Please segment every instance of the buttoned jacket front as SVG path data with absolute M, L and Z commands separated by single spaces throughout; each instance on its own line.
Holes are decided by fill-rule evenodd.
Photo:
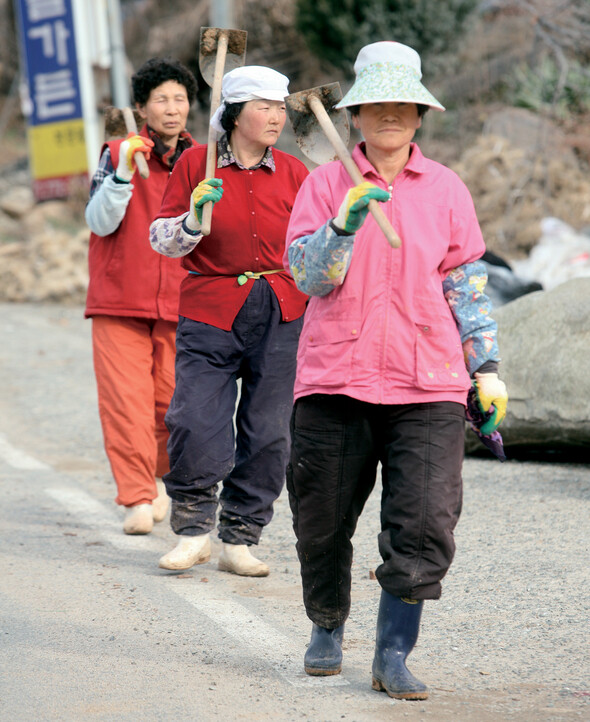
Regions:
M 296 287 L 291 276 L 282 268 L 282 256 L 289 217 L 298 189 L 308 172 L 303 163 L 289 154 L 273 149 L 275 171 L 263 166 L 252 169 L 238 167 L 236 163 L 215 169 L 215 175 L 223 181 L 223 197 L 214 205 L 210 235 L 201 238 L 195 248 L 182 258 L 182 266 L 188 273 L 181 285 L 179 311 L 182 316 L 230 331 L 234 320 L 249 294 L 254 283 L 269 283 L 280 304 L 283 321 L 292 321 L 300 317 L 305 310 L 306 298 Z M 175 166 L 164 194 L 157 220 L 185 217 L 190 204 L 192 191 L 205 176 L 207 146 L 199 146 L 184 152 Z M 238 278 L 246 272 L 258 273 L 277 270 L 281 272 L 240 284 Z
M 399 249 L 391 249 L 370 213 L 352 240 L 350 264 L 341 284 L 333 288 L 330 276 L 341 272 L 338 258 L 333 264 L 321 262 L 328 288 L 325 295 L 316 295 L 302 284 L 298 287 L 311 295 L 299 344 L 295 398 L 315 393 L 344 394 L 371 403 L 398 404 L 444 400 L 464 403 L 470 381 L 456 319 L 443 290 L 443 282 L 455 268 L 471 264 L 482 256 L 485 247 L 469 191 L 453 171 L 424 157 L 415 143 L 407 165 L 390 187 L 370 164 L 359 143 L 352 154 L 365 179 L 391 191 L 391 200 L 380 205 L 403 241 Z M 294 205 L 287 236 L 287 250 L 315 233 L 333 234 L 337 244 L 340 240 L 325 224 L 337 216 L 340 204 L 353 182 L 339 161 L 316 168 L 303 183 Z M 299 256 L 305 259 L 301 268 L 291 266 L 295 277 L 306 274 L 315 262 L 311 245 L 298 250 Z M 496 338 L 480 338 L 478 364 L 494 357 Z M 473 284 L 473 301 L 481 289 L 477 275 L 466 279 L 467 285 Z M 482 335 L 489 332 L 487 308 L 481 310 Z M 478 313 L 476 302 L 467 311 Z M 289 266 L 287 251 L 283 262 Z

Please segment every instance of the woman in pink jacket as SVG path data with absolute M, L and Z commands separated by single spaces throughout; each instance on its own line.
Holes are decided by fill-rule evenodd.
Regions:
M 291 214 L 285 260 L 301 290 L 311 296 L 300 339 L 292 427 L 292 449 L 287 479 L 307 614 L 313 623 L 311 641 L 305 656 L 305 671 L 312 675 L 337 674 L 341 670 L 344 622 L 349 614 L 353 534 L 361 511 L 374 485 L 378 463 L 382 463 L 381 531 L 378 544 L 383 562 L 375 571 L 381 587 L 372 687 L 395 698 L 426 699 L 427 688 L 406 669 L 405 660 L 417 640 L 423 600 L 440 598 L 441 582 L 454 556 L 453 532 L 461 510 L 466 397 L 473 377 L 482 409 L 494 412 L 494 426 L 502 420 L 506 406 L 506 390 L 497 373 L 496 323 L 489 317 L 485 269 L 480 260 L 485 247 L 468 189 L 451 170 L 424 157 L 413 138 L 427 109 L 445 110 L 421 83 L 420 57 L 413 49 L 395 42 L 377 42 L 362 48 L 355 63 L 356 81 L 338 107 L 348 107 L 364 139 L 352 153 L 365 179 L 355 188 L 340 161 L 316 168 L 303 183 Z M 392 249 L 367 211 L 370 198 L 376 199 L 402 240 L 400 249 Z

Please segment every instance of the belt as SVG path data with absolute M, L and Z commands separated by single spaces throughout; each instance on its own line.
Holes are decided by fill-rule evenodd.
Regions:
M 285 272 L 283 271 L 286 269 L 277 269 L 271 270 L 258 272 L 246 271 L 239 275 L 237 277 L 238 284 L 241 286 L 245 284 L 249 279 L 258 280 L 261 276 Z M 189 275 L 199 276 L 204 275 L 200 273 L 195 271 L 189 271 Z
M 261 276 L 279 273 L 284 272 L 284 269 L 277 269 L 275 270 L 271 270 L 258 272 L 246 271 L 241 274 L 237 277 L 238 284 L 241 286 L 245 284 L 249 279 L 259 280 Z

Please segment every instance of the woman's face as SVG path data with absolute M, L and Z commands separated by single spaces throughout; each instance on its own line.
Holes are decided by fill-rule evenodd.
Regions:
M 145 105 L 139 107 L 140 113 L 147 123 L 160 137 L 168 146 L 175 147 L 180 133 L 185 129 L 190 107 L 186 89 L 183 85 L 173 80 L 168 80 L 152 90 Z
M 286 121 L 286 107 L 284 101 L 276 101 L 256 99 L 246 102 L 235 122 L 232 132 L 232 138 L 238 135 L 241 143 L 260 150 L 275 145 L 279 138 Z
M 385 102 L 363 104 L 359 106 L 359 114 L 352 117 L 354 127 L 359 129 L 368 146 L 385 153 L 392 153 L 408 147 L 421 123 L 416 103 Z

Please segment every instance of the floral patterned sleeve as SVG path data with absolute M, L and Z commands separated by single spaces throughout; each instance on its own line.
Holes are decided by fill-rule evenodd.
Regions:
M 455 319 L 461 338 L 467 369 L 471 375 L 487 361 L 499 361 L 499 351 L 497 343 L 497 324 L 491 317 L 491 301 L 484 292 L 487 281 L 487 273 L 483 262 L 477 261 L 454 268 L 443 281 L 443 292 Z
M 311 235 L 299 237 L 288 247 L 288 256 L 291 272 L 298 288 L 307 295 L 316 296 L 325 296 L 336 287 L 342 285 L 351 262 L 354 235 L 338 235 L 327 222 Z
M 161 218 L 154 220 L 150 226 L 149 236 L 152 249 L 165 256 L 173 258 L 186 256 L 193 250 L 202 238 L 202 233 L 195 234 L 187 230 L 184 224 L 184 220 L 188 214 L 187 213 L 177 217 Z

